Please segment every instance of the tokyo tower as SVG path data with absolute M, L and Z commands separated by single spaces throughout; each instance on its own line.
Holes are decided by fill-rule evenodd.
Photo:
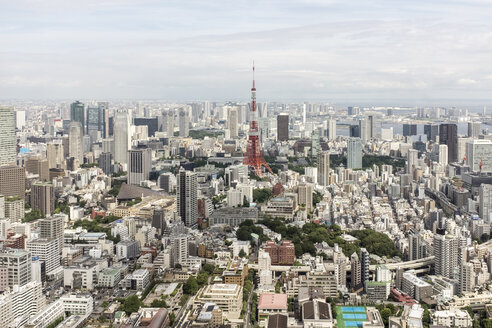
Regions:
M 273 174 L 273 173 L 269 166 L 266 162 L 262 154 L 259 136 L 257 117 L 256 92 L 254 74 L 255 67 L 253 63 L 253 85 L 251 91 L 251 97 L 250 128 L 247 147 L 246 154 L 243 160 L 243 164 L 247 165 L 253 168 L 257 176 L 260 177 L 262 176 L 262 171 L 261 166 L 264 166 L 269 172 Z

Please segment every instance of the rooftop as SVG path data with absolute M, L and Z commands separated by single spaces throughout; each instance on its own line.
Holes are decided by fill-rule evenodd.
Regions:
M 268 293 L 264 293 L 260 295 L 260 296 L 258 304 L 258 309 L 282 309 L 287 310 L 287 295 L 285 294 Z

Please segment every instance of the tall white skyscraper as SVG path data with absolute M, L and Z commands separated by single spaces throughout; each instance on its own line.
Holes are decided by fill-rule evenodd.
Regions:
M 413 149 L 409 149 L 407 155 L 407 173 L 409 174 L 413 174 L 413 169 L 417 166 L 418 158 L 418 150 Z
M 114 118 L 114 127 L 113 131 L 114 137 L 114 161 L 121 163 L 127 163 L 128 157 L 127 151 L 130 149 L 131 143 L 130 118 L 127 112 L 117 112 Z
M 189 135 L 189 116 L 186 110 L 184 109 L 180 109 L 179 114 L 179 136 L 182 137 L 188 137 Z
M 177 176 L 177 210 L 178 214 L 184 222 L 186 226 L 192 226 L 196 224 L 198 216 L 197 199 L 197 191 L 198 187 L 196 174 L 192 172 L 184 170 L 185 169 L 181 168 Z
M 479 195 L 479 212 L 480 218 L 484 220 L 487 224 L 488 223 L 492 222 L 491 211 L 492 213 L 492 185 L 488 184 L 483 184 L 480 186 Z
M 7 165 L 16 164 L 16 155 L 17 157 L 16 148 L 15 123 L 15 116 L 14 109 L 9 107 L 0 107 L 0 166 Z
M 455 275 L 458 264 L 458 257 L 459 239 L 452 235 L 444 235 L 436 233 L 434 237 L 434 243 L 435 267 L 435 271 L 436 275 L 441 275 L 453 279 L 455 278 Z
M 442 145 L 440 144 L 438 149 L 439 155 L 439 163 L 443 165 L 447 165 L 448 163 L 448 149 L 447 145 Z
M 69 126 L 69 156 L 79 161 L 79 164 L 83 164 L 83 134 L 82 125 L 77 121 L 72 121 Z
M 167 110 L 163 112 L 163 131 L 166 132 L 167 137 L 169 138 L 173 137 L 174 133 L 174 127 L 175 123 L 174 116 L 174 111 L 172 110 Z
M 362 168 L 362 146 L 360 138 L 349 138 L 347 142 L 347 168 L 352 169 L 357 169 Z
M 237 108 L 233 107 L 232 107 L 228 109 L 228 125 L 230 133 L 230 138 L 234 139 L 238 137 L 238 113 Z
M 328 122 L 328 138 L 329 140 L 333 140 L 336 139 L 337 133 L 337 123 L 335 119 L 329 119 Z
M 20 111 L 15 111 L 15 125 L 18 130 L 20 130 L 25 126 L 26 120 L 26 111 L 22 111 L 18 110 Z

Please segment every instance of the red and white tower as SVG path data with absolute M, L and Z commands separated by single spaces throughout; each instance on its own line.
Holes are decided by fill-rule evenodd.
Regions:
M 251 97 L 250 120 L 250 128 L 248 140 L 247 148 L 245 156 L 243 160 L 243 164 L 247 165 L 253 168 L 257 176 L 260 177 L 262 176 L 262 171 L 261 166 L 264 166 L 269 172 L 273 174 L 273 173 L 269 166 L 266 162 L 262 154 L 259 136 L 257 117 L 256 92 L 254 74 L 255 69 L 253 64 L 253 85 L 251 91 Z

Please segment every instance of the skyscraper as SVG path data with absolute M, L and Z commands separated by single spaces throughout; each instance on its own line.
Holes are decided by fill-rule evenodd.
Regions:
M 41 182 L 37 182 L 32 185 L 31 190 L 31 208 L 34 210 L 39 209 L 44 216 L 50 215 L 54 212 L 55 206 L 55 197 L 53 185 L 51 183 Z
M 376 129 L 376 120 L 375 116 L 373 114 L 369 115 L 366 115 L 364 119 L 359 120 L 359 129 L 360 137 L 363 142 L 366 142 L 371 139 L 376 137 L 377 132 Z
M 82 125 L 77 121 L 73 121 L 70 123 L 69 134 L 69 156 L 74 158 L 74 159 L 79 161 L 79 164 L 83 164 L 83 136 Z
M 361 140 L 358 138 L 349 138 L 347 142 L 347 168 L 352 169 L 358 169 L 362 168 L 362 147 Z
M 65 158 L 64 153 L 64 148 L 62 142 L 52 142 L 47 144 L 47 151 L 48 167 L 51 168 L 62 168 L 65 166 L 64 163 Z
M 439 127 L 439 143 L 444 144 L 448 146 L 448 163 L 452 163 L 457 162 L 458 147 L 457 142 L 457 124 L 441 124 Z
M 336 129 L 337 125 L 337 121 L 334 119 L 329 119 L 328 122 L 328 139 L 331 140 L 332 140 L 336 139 L 337 133 Z
M 368 251 L 364 248 L 360 248 L 360 254 L 361 274 L 361 281 L 364 286 L 365 286 L 367 281 L 369 281 L 369 275 L 370 259 L 370 255 Z
M 435 266 L 435 271 L 436 275 L 441 275 L 448 278 L 455 279 L 455 269 L 457 269 L 458 261 L 458 255 L 459 239 L 452 235 L 444 235 L 436 233 L 434 236 L 434 244 Z
M 177 210 L 178 214 L 186 225 L 187 226 L 192 226 L 196 224 L 198 216 L 197 199 L 197 191 L 198 187 L 196 174 L 189 171 L 185 171 L 182 167 L 177 176 Z
M 70 121 L 73 122 L 79 122 L 81 126 L 83 131 L 85 130 L 85 121 L 86 123 L 85 116 L 85 108 L 84 104 L 78 101 L 75 102 L 70 105 Z
M 114 119 L 114 150 L 115 152 L 114 157 L 114 161 L 120 163 L 127 163 L 128 157 L 127 153 L 130 148 L 131 143 L 130 124 L 130 118 L 127 112 L 117 112 Z
M 487 224 L 492 222 L 492 185 L 490 184 L 482 184 L 480 185 L 479 194 L 479 212 L 480 218 L 484 220 Z
M 287 114 L 279 114 L 277 117 L 277 141 L 288 141 L 289 137 L 289 115 Z
M 327 186 L 330 184 L 329 177 L 330 163 L 330 159 L 329 152 L 320 152 L 317 159 L 318 163 L 318 184 L 322 186 Z
M 238 137 L 238 113 L 237 108 L 231 107 L 228 111 L 228 126 L 230 134 L 230 138 L 234 139 Z
M 468 137 L 477 138 L 478 138 L 481 133 L 481 122 L 469 122 L 468 125 Z
M 179 136 L 182 137 L 188 137 L 189 135 L 189 116 L 185 109 L 181 108 L 179 112 Z
M 430 141 L 436 142 L 437 138 L 437 137 L 439 134 L 439 126 L 434 124 L 428 124 L 424 125 L 424 133 L 427 137 L 427 140 Z
M 443 165 L 447 165 L 448 163 L 448 146 L 446 145 L 438 145 L 438 162 Z
M 403 124 L 403 136 L 412 136 L 417 135 L 417 124 Z
M 87 111 L 87 127 L 86 125 L 87 132 L 93 139 L 95 141 L 97 137 L 104 138 L 106 137 L 106 133 L 108 129 L 107 125 L 109 124 L 108 120 L 109 110 L 107 107 L 107 103 L 103 102 L 97 104 L 97 106 L 88 106 Z
M 141 182 L 149 179 L 149 175 L 152 168 L 152 157 L 150 148 L 136 148 L 128 151 L 128 184 L 136 185 L 140 185 Z
M 174 136 L 174 126 L 175 122 L 174 117 L 174 112 L 171 110 L 167 110 L 163 112 L 163 132 L 166 132 L 167 137 L 170 138 Z
M 0 107 L 0 166 L 5 165 L 15 165 L 17 153 L 16 148 L 15 123 L 15 116 L 14 109 L 9 107 Z
M 354 290 L 361 284 L 361 263 L 358 256 L 356 252 L 355 252 L 351 255 L 350 259 L 351 265 L 351 289 Z
M 410 149 L 407 154 L 407 173 L 409 174 L 413 174 L 413 169 L 417 166 L 418 158 L 419 153 L 418 150 L 412 149 Z
M 101 153 L 98 159 L 98 166 L 102 169 L 105 174 L 109 176 L 110 175 L 113 173 L 112 156 L 113 155 L 109 152 L 105 152 Z

